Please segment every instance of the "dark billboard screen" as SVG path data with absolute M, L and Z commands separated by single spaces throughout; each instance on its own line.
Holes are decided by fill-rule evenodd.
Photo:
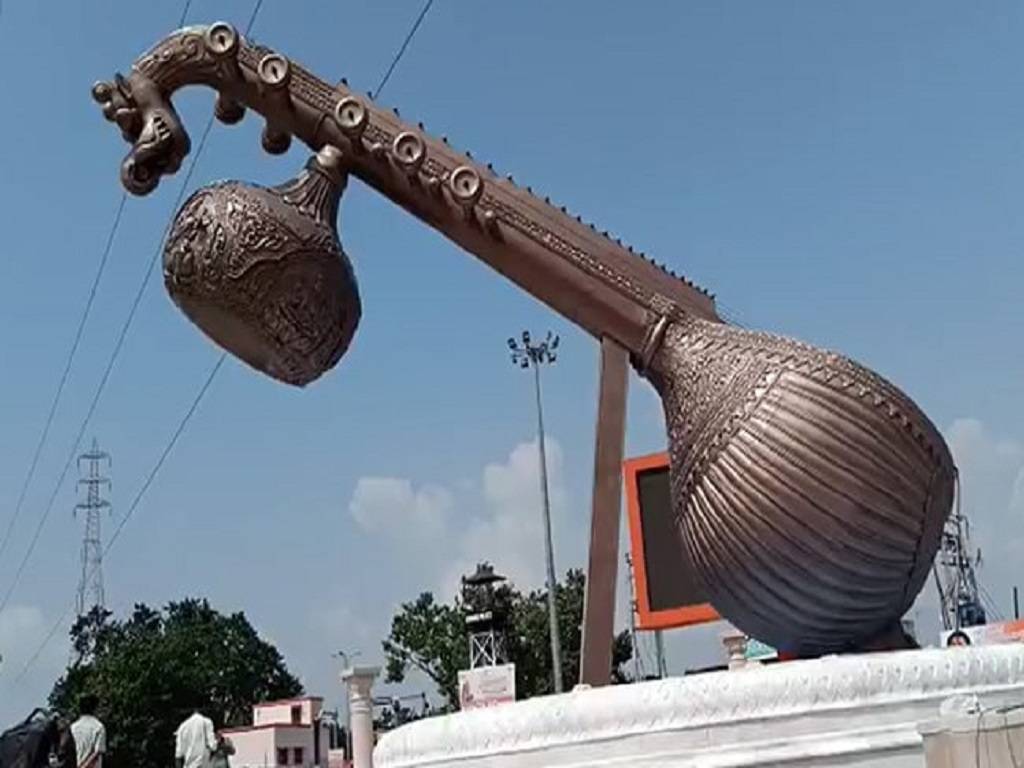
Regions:
M 682 542 L 671 504 L 668 458 L 665 453 L 625 461 L 624 469 L 637 607 L 638 627 L 642 629 L 658 629 L 717 620 L 719 616 L 707 602 L 706 596 L 695 576 L 691 563 Z

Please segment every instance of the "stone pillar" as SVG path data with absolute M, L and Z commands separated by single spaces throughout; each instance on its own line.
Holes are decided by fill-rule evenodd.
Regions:
M 351 732 L 352 755 L 350 757 L 353 768 L 373 768 L 374 733 L 373 714 L 372 685 L 380 671 L 380 667 L 351 667 L 342 672 L 341 678 L 348 688 L 349 725 Z

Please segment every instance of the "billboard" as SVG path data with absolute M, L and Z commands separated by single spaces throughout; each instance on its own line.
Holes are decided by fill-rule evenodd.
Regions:
M 469 670 L 460 670 L 458 674 L 460 709 L 464 710 L 494 706 L 515 701 L 516 695 L 514 663 L 496 666 L 479 667 Z
M 671 502 L 668 456 L 665 452 L 626 460 L 623 466 L 627 512 L 636 599 L 637 628 L 644 630 L 664 629 L 717 621 L 721 617 L 710 604 L 697 580 L 677 529 Z

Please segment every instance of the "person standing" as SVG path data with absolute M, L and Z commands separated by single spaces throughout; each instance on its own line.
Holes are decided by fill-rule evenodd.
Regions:
M 951 647 L 970 646 L 971 642 L 969 635 L 963 631 L 958 629 L 951 633 L 947 639 L 946 646 Z
M 77 755 L 74 739 L 71 730 L 71 724 L 65 715 L 58 713 L 51 720 L 49 731 L 50 735 L 48 739 L 49 743 L 48 768 L 77 768 L 78 764 Z
M 216 735 L 217 746 L 211 758 L 210 768 L 230 768 L 230 764 L 229 757 L 235 753 L 235 750 L 231 740 L 221 734 Z
M 196 709 L 191 716 L 181 723 L 176 732 L 175 761 L 178 768 L 210 768 L 210 760 L 218 745 L 212 721 L 203 715 Z
M 79 717 L 71 726 L 71 732 L 75 747 L 78 768 L 102 768 L 103 757 L 106 751 L 106 733 L 105 728 L 101 721 L 94 716 L 98 706 L 98 698 L 91 694 L 84 694 L 79 701 Z

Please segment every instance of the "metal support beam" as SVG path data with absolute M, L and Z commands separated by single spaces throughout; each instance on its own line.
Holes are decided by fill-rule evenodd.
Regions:
M 605 336 L 601 343 L 600 386 L 597 421 L 591 531 L 583 625 L 580 673 L 580 683 L 594 686 L 607 685 L 610 681 L 614 627 L 621 507 L 622 480 L 628 383 L 628 352 L 614 341 Z

